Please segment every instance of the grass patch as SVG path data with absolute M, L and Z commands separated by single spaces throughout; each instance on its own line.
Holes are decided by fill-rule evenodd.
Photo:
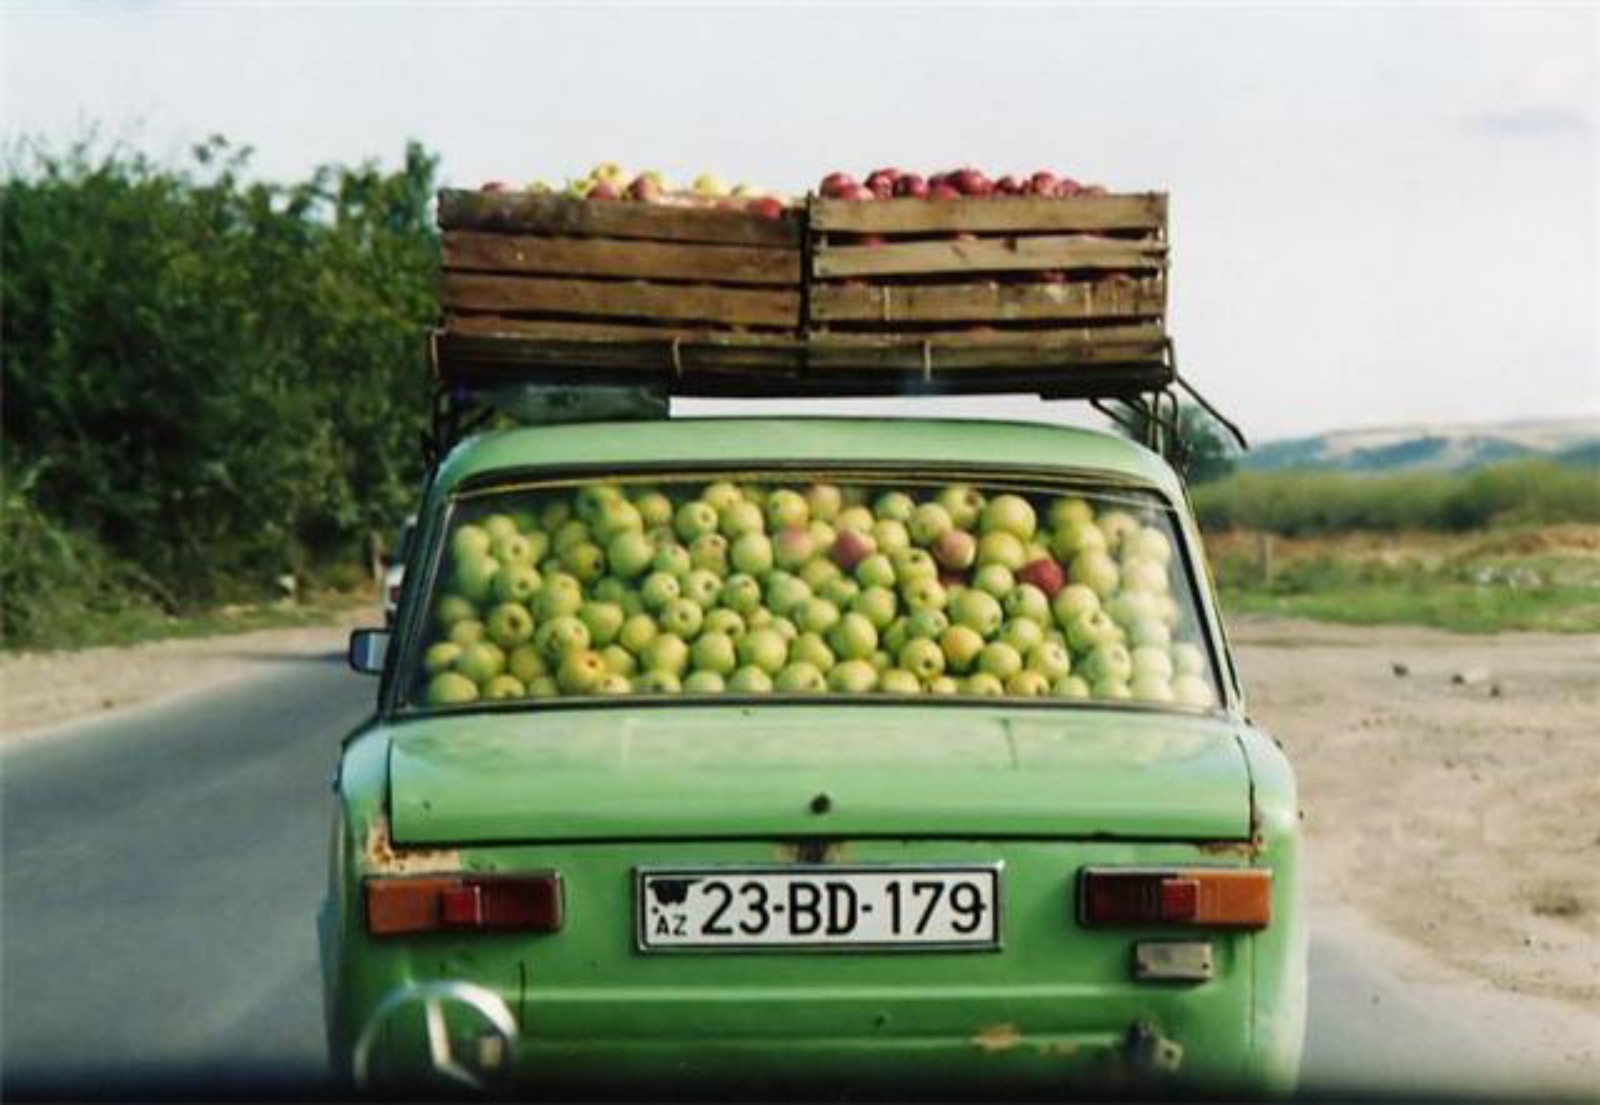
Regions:
M 1600 633 L 1600 588 L 1546 587 L 1511 591 L 1464 584 L 1435 584 L 1421 588 L 1403 583 L 1330 588 L 1312 592 L 1292 593 L 1226 587 L 1221 590 L 1222 607 L 1229 612 L 1294 617 L 1356 625 L 1410 624 L 1466 633 L 1492 633 L 1512 631 L 1537 631 L 1567 633 Z

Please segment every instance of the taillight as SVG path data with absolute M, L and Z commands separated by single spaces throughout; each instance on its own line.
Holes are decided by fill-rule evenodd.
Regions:
M 1271 871 L 1255 869 L 1202 868 L 1177 870 L 1123 869 L 1085 869 L 1079 882 L 1079 918 L 1085 926 L 1130 926 L 1173 925 L 1222 928 L 1259 929 L 1268 926 L 1271 916 Z
M 441 876 L 371 879 L 364 883 L 367 927 L 370 934 L 382 936 L 438 931 L 481 930 L 508 930 L 549 933 L 559 931 L 563 921 L 562 885 L 558 873 L 532 875 Z

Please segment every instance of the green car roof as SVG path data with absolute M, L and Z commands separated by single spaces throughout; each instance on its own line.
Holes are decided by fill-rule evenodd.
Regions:
M 693 463 L 864 462 L 1017 467 L 1101 472 L 1154 487 L 1173 500 L 1183 497 L 1178 477 L 1159 456 L 1129 440 L 1112 434 L 1056 425 L 999 421 L 817 417 L 691 418 L 655 421 L 581 423 L 502 430 L 468 439 L 451 451 L 438 472 L 435 491 L 447 494 L 463 482 L 530 467 Z

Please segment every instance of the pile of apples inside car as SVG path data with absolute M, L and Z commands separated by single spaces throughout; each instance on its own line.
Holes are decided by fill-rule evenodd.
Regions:
M 1126 501 L 1097 504 L 1082 495 L 985 491 L 964 482 L 919 488 L 817 483 L 787 485 L 721 480 L 670 484 L 594 483 L 575 489 L 506 493 L 488 505 L 462 506 L 447 536 L 414 693 L 436 707 L 487 700 L 610 695 L 938 695 L 1113 700 L 1212 708 L 1216 695 L 1206 652 L 1197 640 L 1165 512 Z

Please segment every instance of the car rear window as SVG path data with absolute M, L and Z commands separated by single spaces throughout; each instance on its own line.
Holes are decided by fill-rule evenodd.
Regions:
M 532 705 L 572 699 L 789 696 L 1126 702 L 1208 710 L 1218 703 L 1217 682 L 1197 619 L 1192 578 L 1170 510 L 1154 495 L 1002 481 L 940 481 L 903 475 L 812 476 L 601 479 L 474 492 L 454 503 L 438 552 L 431 596 L 405 688 L 408 705 L 437 709 L 494 701 Z

